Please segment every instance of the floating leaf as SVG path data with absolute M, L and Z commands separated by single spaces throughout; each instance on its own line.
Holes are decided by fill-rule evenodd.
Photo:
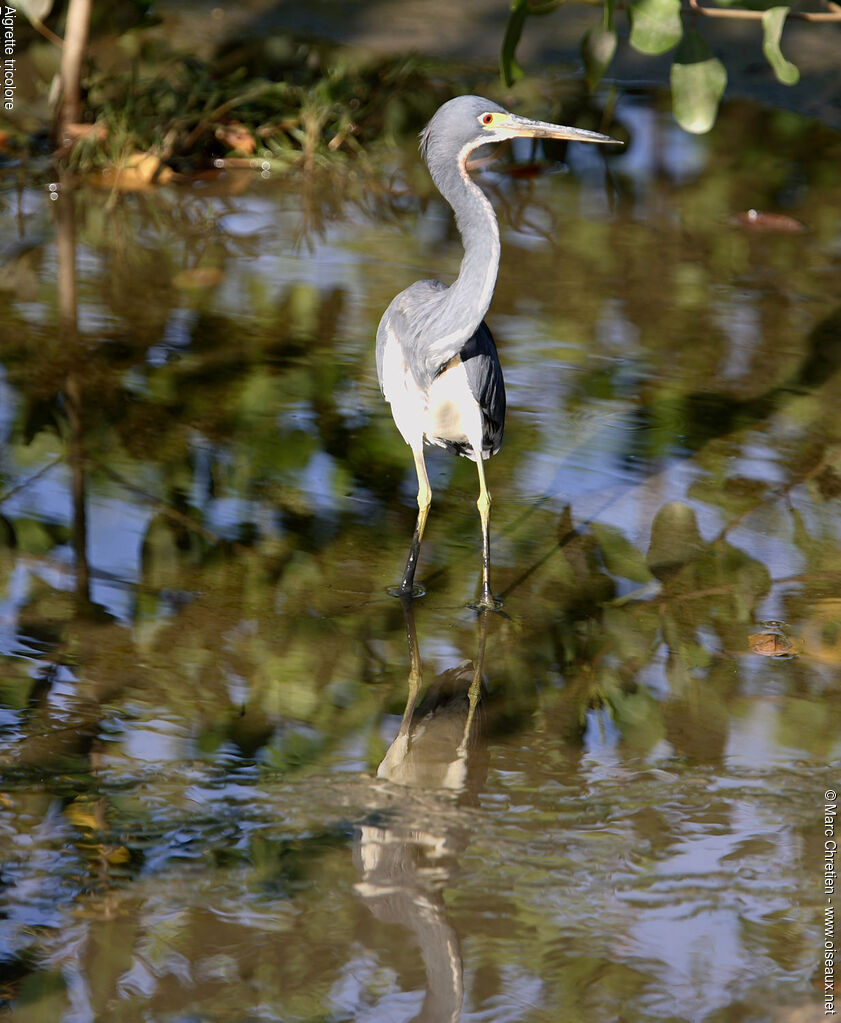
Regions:
M 683 35 L 683 29 L 680 12 L 681 8 L 680 0 L 636 0 L 631 4 L 630 15 L 632 24 L 630 42 L 634 49 L 644 54 L 655 55 L 665 52 L 680 42 Z
M 179 554 L 177 540 L 170 523 L 161 514 L 150 521 L 142 546 L 142 564 L 144 584 L 152 589 L 158 590 L 166 588 L 176 589 L 180 579 Z
M 797 233 L 805 231 L 806 227 L 803 223 L 788 215 L 776 213 L 769 213 L 754 209 L 750 209 L 736 215 L 733 219 L 735 223 L 756 231 L 785 232 Z
M 684 130 L 696 134 L 703 134 L 710 130 L 715 121 L 719 104 L 727 84 L 727 75 L 725 67 L 712 53 L 703 37 L 693 30 L 683 39 L 676 53 L 670 76 L 673 112 L 677 121 Z
M 516 59 L 515 52 L 521 36 L 523 27 L 528 14 L 528 0 L 513 0 L 511 7 L 503 41 L 500 58 L 500 73 L 506 86 L 510 86 L 525 74 Z
M 796 656 L 798 652 L 794 645 L 781 629 L 770 629 L 748 636 L 748 645 L 753 652 L 762 656 L 777 658 L 790 658 Z
M 590 91 L 594 91 L 614 57 L 617 46 L 617 35 L 616 30 L 599 25 L 591 27 L 582 38 L 581 53 L 585 68 L 586 82 Z
M 787 85 L 795 85 L 799 80 L 800 74 L 797 66 L 786 60 L 780 49 L 780 42 L 785 20 L 791 8 L 785 6 L 769 8 L 763 13 L 762 18 L 764 36 L 763 41 L 763 53 L 773 69 L 775 75 L 780 82 Z

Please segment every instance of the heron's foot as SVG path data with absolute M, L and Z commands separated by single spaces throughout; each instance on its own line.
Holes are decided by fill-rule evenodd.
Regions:
M 496 597 L 488 590 L 483 592 L 478 600 L 467 605 L 470 608 L 479 612 L 486 611 L 497 611 L 502 608 L 503 602 L 502 598 Z
M 425 596 L 426 590 L 420 585 L 413 584 L 409 586 L 395 586 L 387 588 L 387 593 L 391 596 L 399 598 L 417 598 Z

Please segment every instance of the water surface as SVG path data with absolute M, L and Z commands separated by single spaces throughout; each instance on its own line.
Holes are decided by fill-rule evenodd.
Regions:
M 428 593 L 409 610 L 386 592 L 398 579 L 415 516 L 412 464 L 378 392 L 372 354 L 377 320 L 397 290 L 424 276 L 452 280 L 462 254 L 446 207 L 420 175 L 411 144 L 375 182 L 337 183 L 254 175 L 112 197 L 64 180 L 54 201 L 44 179 L 0 179 L 5 263 L 0 292 L 0 805 L 0 990 L 15 1020 L 512 1020 L 790 1020 L 822 1016 L 824 793 L 840 784 L 841 538 L 841 342 L 839 137 L 790 115 L 731 105 L 709 139 L 681 136 L 655 102 L 629 97 L 617 109 L 630 143 L 621 154 L 518 148 L 478 173 L 500 216 L 504 253 L 490 319 L 505 370 L 510 407 L 503 450 L 487 467 L 493 503 L 493 584 L 504 614 L 475 615 L 480 566 L 475 466 L 430 452 L 433 505 L 418 575 Z M 792 220 L 742 217 L 751 208 Z

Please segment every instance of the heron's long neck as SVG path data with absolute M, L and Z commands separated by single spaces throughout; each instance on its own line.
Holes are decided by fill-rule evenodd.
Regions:
M 467 147 L 442 175 L 433 175 L 436 186 L 453 209 L 464 246 L 465 252 L 457 279 L 447 291 L 445 301 L 449 330 L 466 332 L 466 337 L 471 336 L 487 312 L 496 283 L 500 254 L 499 234 L 496 216 L 490 203 L 480 189 L 469 177 L 464 164 L 470 151 Z

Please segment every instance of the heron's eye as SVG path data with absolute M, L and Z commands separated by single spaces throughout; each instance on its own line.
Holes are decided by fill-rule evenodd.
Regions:
M 483 124 L 488 125 L 492 124 L 494 120 L 494 117 L 492 113 L 485 113 L 481 119 Z

